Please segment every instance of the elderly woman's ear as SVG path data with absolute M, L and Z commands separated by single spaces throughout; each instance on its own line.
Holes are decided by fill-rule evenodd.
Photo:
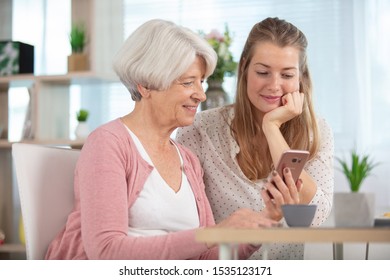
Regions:
M 146 88 L 146 87 L 139 84 L 138 83 L 137 88 L 139 92 L 143 98 L 146 98 L 150 96 L 150 89 Z

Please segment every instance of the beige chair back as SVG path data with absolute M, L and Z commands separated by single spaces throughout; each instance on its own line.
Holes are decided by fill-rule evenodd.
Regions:
M 77 150 L 22 143 L 16 143 L 12 145 L 12 155 L 14 162 L 19 193 L 24 227 L 27 259 L 44 259 L 48 247 L 50 243 L 65 224 L 68 216 L 72 209 L 74 204 L 74 194 L 73 183 L 75 166 L 81 150 Z

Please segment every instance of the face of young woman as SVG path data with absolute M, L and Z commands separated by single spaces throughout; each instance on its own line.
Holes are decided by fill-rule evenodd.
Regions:
M 299 90 L 299 50 L 291 46 L 281 48 L 274 44 L 269 42 L 264 42 L 257 45 L 252 59 L 248 68 L 247 92 L 250 102 L 259 110 L 262 115 L 282 105 L 281 101 L 281 97 L 286 94 Z
M 200 102 L 206 101 L 206 96 L 202 85 L 206 69 L 205 63 L 203 59 L 197 56 L 195 60 L 191 65 L 187 71 L 176 81 L 172 84 L 170 88 L 164 91 L 155 92 L 152 97 L 152 101 L 154 104 L 154 109 L 155 119 L 163 125 L 175 127 L 187 126 L 192 124 Z

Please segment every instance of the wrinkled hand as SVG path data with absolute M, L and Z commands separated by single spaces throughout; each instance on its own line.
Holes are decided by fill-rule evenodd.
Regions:
M 272 171 L 270 177 L 264 185 L 264 189 L 260 192 L 264 201 L 266 207 L 264 211 L 265 215 L 275 220 L 280 220 L 283 216 L 281 205 L 286 204 L 299 204 L 300 200 L 299 193 L 303 187 L 303 183 L 301 179 L 300 179 L 295 183 L 291 173 L 289 169 L 285 168 L 283 171 L 284 181 L 281 177 L 276 171 Z
M 228 217 L 219 223 L 215 225 L 215 227 L 234 228 L 239 228 L 252 229 L 262 227 L 271 227 L 280 225 L 277 221 L 271 219 L 263 212 L 257 212 L 250 209 L 243 208 L 238 210 L 233 213 Z
M 278 128 L 284 123 L 288 121 L 301 114 L 303 110 L 304 98 L 304 94 L 298 91 L 293 92 L 285 94 L 282 98 L 282 105 L 279 107 L 269 112 L 264 115 L 263 123 L 265 124 L 269 123 L 277 125 Z
M 256 229 L 266 227 L 273 227 L 280 226 L 280 223 L 274 220 L 270 219 L 265 211 L 259 212 L 254 211 L 246 208 L 242 208 L 237 210 L 228 217 L 212 227 L 226 228 L 249 229 Z M 210 248 L 217 244 L 211 243 L 206 243 L 207 247 Z

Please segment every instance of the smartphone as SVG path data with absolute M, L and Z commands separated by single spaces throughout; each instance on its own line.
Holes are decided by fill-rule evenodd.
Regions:
M 309 152 L 304 150 L 286 150 L 282 155 L 280 159 L 276 168 L 276 170 L 283 179 L 283 169 L 287 167 L 289 168 L 291 173 L 295 183 L 296 182 L 297 182 L 307 160 L 309 156 Z

